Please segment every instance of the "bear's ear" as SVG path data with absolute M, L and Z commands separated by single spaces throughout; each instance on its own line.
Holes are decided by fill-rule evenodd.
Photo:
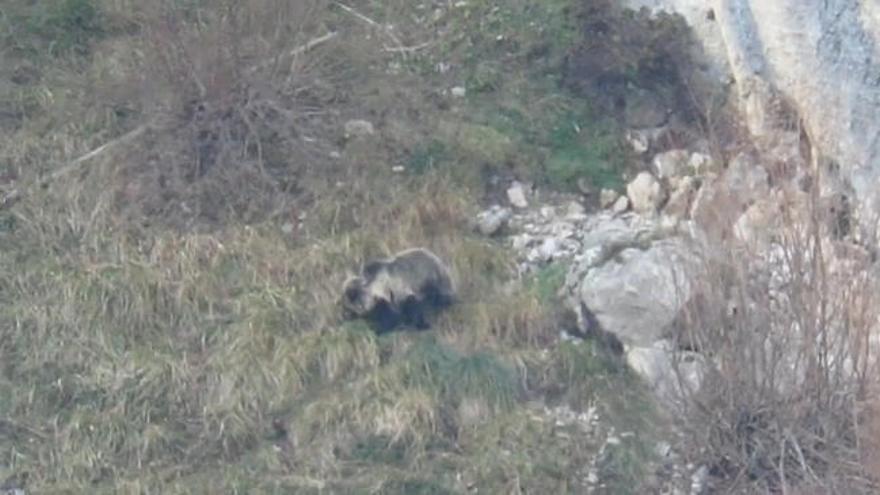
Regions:
M 355 302 L 359 297 L 361 293 L 362 289 L 359 284 L 351 284 L 346 287 L 344 293 L 345 298 L 349 302 Z
M 350 302 L 354 302 L 362 291 L 363 287 L 363 280 L 359 277 L 354 276 L 347 278 L 343 286 L 343 295 L 346 301 Z
M 362 269 L 364 275 L 369 278 L 372 278 L 376 276 L 382 268 L 384 266 L 382 262 L 378 261 L 373 261 L 364 265 L 363 270 Z

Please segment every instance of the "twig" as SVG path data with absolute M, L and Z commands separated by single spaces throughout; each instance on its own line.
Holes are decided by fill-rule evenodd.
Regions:
M 339 34 L 335 31 L 330 31 L 324 35 L 314 39 L 301 46 L 294 49 L 288 53 L 288 56 L 297 56 L 301 54 L 311 50 L 316 47 L 334 38 Z
M 21 194 L 18 189 L 13 189 L 4 195 L 0 201 L 0 209 L 6 209 L 12 206 L 16 203 L 22 198 Z
M 428 41 L 415 46 L 405 47 L 404 46 L 398 47 L 384 47 L 385 52 L 400 53 L 408 53 L 417 51 L 428 47 L 432 45 L 432 42 Z
M 125 134 L 96 148 L 89 152 L 75 159 L 54 172 L 38 183 L 42 186 L 46 186 L 50 182 L 72 171 L 83 163 L 100 155 L 109 150 L 131 141 L 142 134 L 153 126 L 153 122 L 144 124 Z
M 398 46 L 392 50 L 400 53 L 406 54 L 409 51 L 391 30 L 390 28 L 384 27 L 376 21 L 361 13 L 351 7 L 340 2 L 334 2 L 337 6 L 353 16 L 374 27 L 378 28 L 383 27 L 382 31 Z M 387 52 L 392 49 L 385 48 Z
M 350 7 L 340 2 L 335 2 L 335 4 L 350 14 L 373 26 L 379 27 L 379 23 L 365 15 Z
M 331 31 L 325 34 L 291 50 L 284 55 L 285 56 L 294 58 L 315 48 L 320 45 L 329 41 L 338 36 L 338 31 Z M 281 57 L 277 57 L 273 59 L 264 61 L 247 69 L 247 73 L 250 74 L 264 68 L 269 65 L 276 62 Z

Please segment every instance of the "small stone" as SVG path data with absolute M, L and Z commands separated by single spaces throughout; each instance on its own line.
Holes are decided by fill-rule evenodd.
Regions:
M 405 171 L 405 167 L 401 165 L 397 165 L 392 167 L 392 172 L 397 173 L 401 173 Z
M 466 96 L 466 88 L 462 86 L 458 86 L 451 88 L 450 92 L 453 97 L 461 98 Z
M 629 197 L 634 211 L 641 213 L 655 213 L 666 199 L 664 189 L 658 180 L 651 174 L 647 172 L 640 172 L 627 186 L 627 193 Z
M 639 131 L 629 131 L 626 135 L 626 139 L 635 153 L 641 155 L 647 152 L 650 146 L 650 142 L 647 134 Z
M 289 235 L 293 233 L 295 229 L 295 227 L 293 223 L 287 222 L 281 226 L 281 230 L 284 234 Z
M 359 119 L 348 120 L 344 125 L 344 130 L 346 138 L 353 138 L 364 137 L 372 135 L 376 132 L 372 123 L 368 121 Z
M 695 174 L 702 175 L 713 172 L 717 172 L 715 163 L 709 155 L 699 152 L 693 152 L 687 162 Z
M 656 453 L 659 457 L 664 459 L 669 457 L 672 453 L 672 449 L 671 445 L 667 442 L 661 441 L 656 445 L 655 450 Z
M 601 208 L 606 209 L 614 205 L 617 200 L 619 199 L 620 195 L 618 192 L 612 189 L 603 188 L 600 193 L 599 202 Z
M 586 210 L 584 206 L 580 203 L 576 201 L 572 201 L 567 204 L 566 210 L 566 218 L 573 218 L 580 219 L 581 217 L 586 215 Z
M 657 154 L 652 161 L 652 168 L 657 177 L 666 179 L 679 177 L 684 174 L 689 166 L 689 160 L 688 151 L 681 149 L 676 149 Z
M 331 151 L 329 154 L 330 158 L 334 159 L 338 159 L 341 158 L 341 153 L 337 151 Z
M 511 216 L 511 212 L 508 208 L 504 208 L 496 205 L 478 215 L 476 221 L 476 228 L 482 235 L 489 236 L 495 235 L 502 230 L 509 220 Z
M 520 234 L 512 237 L 511 243 L 514 250 L 521 251 L 530 246 L 533 242 L 534 238 L 528 234 Z
M 547 219 L 551 218 L 556 215 L 555 214 L 555 209 L 551 206 L 545 206 L 540 208 L 540 212 L 541 216 Z
M 628 210 L 630 206 L 630 202 L 628 196 L 620 196 L 614 203 L 611 209 L 614 214 L 620 214 L 624 213 Z
M 559 251 L 559 244 L 557 239 L 551 237 L 544 240 L 544 241 L 539 248 L 539 253 L 541 260 L 546 261 L 550 261 L 556 256 Z
M 514 181 L 510 188 L 508 188 L 507 193 L 508 199 L 513 206 L 517 208 L 523 209 L 528 207 L 528 203 L 524 186 L 519 181 Z

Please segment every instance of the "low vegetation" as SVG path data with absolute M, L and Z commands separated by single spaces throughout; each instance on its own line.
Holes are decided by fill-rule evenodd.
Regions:
M 877 490 L 875 468 L 877 363 L 872 334 L 879 319 L 876 282 L 867 269 L 868 253 L 842 253 L 840 245 L 823 234 L 821 209 L 810 202 L 805 211 L 784 211 L 785 226 L 776 232 L 776 250 L 763 255 L 745 250 L 731 250 L 706 261 L 699 271 L 699 296 L 688 309 L 682 329 L 689 346 L 700 350 L 715 366 L 706 368 L 705 386 L 682 394 L 680 430 L 689 437 L 690 451 L 707 466 L 724 490 L 733 493 L 873 493 Z
M 555 290 L 560 274 L 548 272 L 533 285 L 519 283 L 507 251 L 470 233 L 467 220 L 491 188 L 492 175 L 560 184 L 582 177 L 599 184 L 616 184 L 613 122 L 601 118 L 558 84 L 564 49 L 579 35 L 569 2 L 481 1 L 435 7 L 407 2 L 219 2 L 66 0 L 49 5 L 15 0 L 0 6 L 0 103 L 2 194 L 15 200 L 2 210 L 0 273 L 0 480 L 35 493 L 347 493 L 580 492 L 597 445 L 571 424 L 559 427 L 548 414 L 548 406 L 596 411 L 607 427 L 640 432 L 616 447 L 600 468 L 608 486 L 635 493 L 645 474 L 651 434 L 640 426 L 652 413 L 637 382 L 611 357 L 588 342 L 556 345 Z M 431 333 L 395 333 L 379 338 L 360 322 L 341 322 L 336 299 L 342 279 L 365 259 L 415 245 L 428 246 L 452 263 L 465 302 L 442 316 Z M 375 135 L 346 135 L 344 123 L 354 118 L 370 121 Z M 454 86 L 465 87 L 465 96 L 451 96 Z
M 558 189 L 620 188 L 636 163 L 620 143 L 621 102 L 645 87 L 682 107 L 684 117 L 702 123 L 682 85 L 686 31 L 677 18 L 628 12 L 605 0 L 471 0 L 464 2 L 261 0 L 204 2 L 191 0 L 7 0 L 0 8 L 0 427 L 0 487 L 25 487 L 28 493 L 584 493 L 590 477 L 598 476 L 599 493 L 648 493 L 655 443 L 669 426 L 637 379 L 597 341 L 560 341 L 557 292 L 566 268 L 555 264 L 522 281 L 506 248 L 471 232 L 468 220 L 512 178 Z M 823 323 L 833 319 L 851 324 L 853 344 L 843 349 L 861 380 L 843 379 L 829 361 L 805 359 L 805 380 L 780 395 L 765 382 L 773 371 L 737 353 L 764 348 L 753 327 L 776 324 L 775 315 L 746 310 L 735 318 L 738 340 L 705 332 L 720 332 L 728 315 L 704 311 L 694 316 L 691 335 L 739 372 L 710 377 L 712 390 L 690 397 L 682 429 L 694 443 L 694 462 L 708 462 L 717 476 L 773 492 L 819 480 L 868 479 L 863 416 L 841 414 L 863 407 L 868 374 L 860 359 L 870 290 L 833 296 L 814 273 L 797 279 L 796 318 L 812 337 L 828 337 Z M 439 317 L 430 332 L 375 334 L 361 321 L 341 321 L 338 300 L 342 280 L 365 260 L 412 246 L 428 246 L 451 264 L 463 301 Z M 723 262 L 707 271 L 706 296 L 729 299 L 729 286 L 741 289 L 741 309 L 763 288 L 733 284 Z M 791 258 L 812 267 L 815 251 L 792 245 Z

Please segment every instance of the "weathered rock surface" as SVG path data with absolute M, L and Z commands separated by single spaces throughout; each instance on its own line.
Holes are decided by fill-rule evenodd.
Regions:
M 517 208 L 523 209 L 529 206 L 524 185 L 519 182 L 515 182 L 507 189 L 507 195 L 508 199 L 513 206 Z
M 638 240 L 632 244 L 625 242 L 605 242 L 594 255 L 593 265 L 580 280 L 576 294 L 579 301 L 586 305 L 606 331 L 614 335 L 626 345 L 649 346 L 664 337 L 684 304 L 690 296 L 691 289 L 685 267 L 689 255 L 686 246 L 680 241 L 673 239 L 665 239 L 656 242 L 639 244 Z
M 609 208 L 617 201 L 620 196 L 618 192 L 612 189 L 602 189 L 600 192 L 599 201 L 600 207 L 604 209 Z
M 501 231 L 507 223 L 512 214 L 510 209 L 502 207 L 498 205 L 494 205 L 489 209 L 479 214 L 475 221 L 475 229 L 482 234 L 486 236 L 491 236 L 495 235 Z
M 880 36 L 880 2 L 851 0 L 833 1 L 813 0 L 628 0 L 627 5 L 679 13 L 685 17 L 703 46 L 710 79 L 730 78 L 734 81 L 738 102 L 751 134 L 768 149 L 779 150 L 778 142 L 788 140 L 792 115 L 784 108 L 790 105 L 802 121 L 815 149 L 813 154 L 831 157 L 841 165 L 841 176 L 854 188 L 857 206 L 873 215 L 880 211 L 880 145 Z
M 638 213 L 655 213 L 660 207 L 666 199 L 665 192 L 662 185 L 653 175 L 647 172 L 640 172 L 627 186 L 627 193 L 633 210 Z
M 680 177 L 688 172 L 690 156 L 688 151 L 680 149 L 675 149 L 655 155 L 652 161 L 652 168 L 657 177 L 663 179 L 667 179 Z
M 667 401 L 672 403 L 683 398 L 685 394 L 698 390 L 706 370 L 706 364 L 704 358 L 695 352 L 678 352 L 673 343 L 667 340 L 660 340 L 649 346 L 633 347 L 627 350 L 626 355 L 627 364 L 642 377 L 658 396 Z
M 375 129 L 372 123 L 366 120 L 358 119 L 348 120 L 344 125 L 344 133 L 346 138 L 360 138 L 369 136 L 375 134 Z

